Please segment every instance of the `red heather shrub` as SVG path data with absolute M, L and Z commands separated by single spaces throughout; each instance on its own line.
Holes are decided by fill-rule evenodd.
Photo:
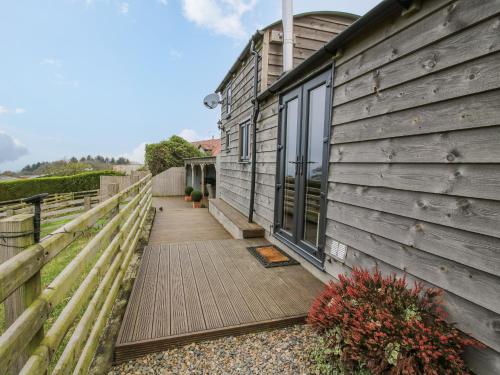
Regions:
M 416 284 L 412 289 L 408 289 L 405 278 L 399 278 L 394 275 L 384 278 L 378 270 L 372 274 L 366 270 L 354 269 L 351 276 L 339 275 L 339 282 L 331 282 L 314 302 L 308 316 L 308 322 L 321 334 L 321 341 L 314 353 L 318 373 L 338 374 L 469 374 L 461 356 L 465 346 L 482 346 L 477 341 L 463 336 L 456 328 L 445 321 L 445 314 L 441 307 L 442 291 L 433 289 L 424 289 L 421 284 Z

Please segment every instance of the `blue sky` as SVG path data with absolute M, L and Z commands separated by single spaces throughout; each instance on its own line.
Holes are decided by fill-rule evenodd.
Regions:
M 280 18 L 281 0 L 105 0 L 1 0 L 0 5 L 0 44 L 2 51 L 0 62 L 0 170 L 17 170 L 29 163 L 87 155 L 125 156 L 141 160 L 143 144 L 165 139 L 174 134 L 179 134 L 193 140 L 218 136 L 217 128 L 218 110 L 208 110 L 201 104 L 204 95 L 213 91 L 254 31 Z M 379 0 L 294 0 L 294 13 L 315 10 L 336 10 L 362 14 L 377 4 Z

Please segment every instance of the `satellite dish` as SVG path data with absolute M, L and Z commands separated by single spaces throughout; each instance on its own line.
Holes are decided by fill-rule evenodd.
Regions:
M 217 93 L 213 93 L 206 96 L 203 101 L 204 104 L 207 108 L 212 109 L 216 108 L 220 102 L 220 99 L 218 94 Z

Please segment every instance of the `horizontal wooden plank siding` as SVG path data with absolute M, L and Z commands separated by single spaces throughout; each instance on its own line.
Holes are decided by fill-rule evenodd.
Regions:
M 222 144 L 226 145 L 226 136 L 229 135 L 228 147 L 223 147 L 220 156 L 220 180 L 218 184 L 218 191 L 222 199 L 244 214 L 248 215 L 250 196 L 251 164 L 239 162 L 239 124 L 252 116 L 253 74 L 253 58 L 248 56 L 235 73 L 230 83 L 232 91 L 232 105 L 230 117 L 227 113 L 227 105 L 223 104 L 221 115 L 223 131 L 221 132 Z M 272 95 L 268 100 L 260 104 L 260 114 L 258 118 L 257 139 L 256 193 L 255 197 L 254 220 L 270 233 L 273 220 L 278 124 L 278 98 Z M 335 15 L 326 13 L 322 14 L 309 14 L 293 18 L 295 27 L 294 66 L 300 64 L 326 42 L 346 28 L 353 20 L 346 16 Z M 278 23 L 264 30 L 263 41 L 256 46 L 261 56 L 259 63 L 258 89 L 261 93 L 282 74 L 282 42 L 270 37 L 273 31 L 282 32 L 282 24 Z M 229 83 L 223 89 L 221 94 L 225 99 Z
M 446 308 L 460 329 L 486 344 L 489 348 L 475 354 L 482 360 L 469 360 L 470 365 L 477 374 L 488 374 L 498 367 L 500 359 L 500 303 L 500 150 L 500 0 L 423 1 L 420 10 L 406 18 L 399 15 L 343 46 L 343 56 L 336 61 L 334 87 L 327 218 L 327 253 L 333 240 L 346 244 L 348 249 L 345 261 L 334 260 L 326 266 L 329 273 L 346 272 L 356 266 L 381 269 L 386 272 L 407 273 L 409 281 L 422 281 L 428 285 L 444 289 Z

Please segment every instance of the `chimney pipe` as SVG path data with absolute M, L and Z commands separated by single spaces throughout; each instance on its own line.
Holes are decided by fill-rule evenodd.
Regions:
M 282 7 L 283 29 L 283 72 L 285 73 L 293 69 L 293 0 L 282 0 Z

